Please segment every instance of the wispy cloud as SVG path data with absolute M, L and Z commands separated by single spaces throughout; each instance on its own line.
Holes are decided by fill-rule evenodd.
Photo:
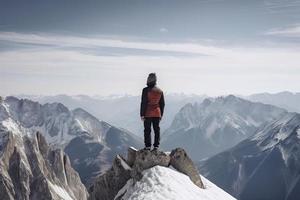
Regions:
M 204 45 L 193 43 L 160 43 L 154 42 L 132 41 L 129 39 L 109 39 L 106 37 L 81 37 L 71 36 L 55 35 L 39 33 L 40 34 L 29 34 L 10 32 L 0 32 L 0 41 L 3 41 L 16 43 L 34 45 L 47 45 L 60 48 L 95 48 L 108 47 L 113 48 L 132 49 L 150 51 L 155 51 L 166 52 L 191 54 L 195 55 L 198 54 L 199 56 L 208 55 L 214 55 L 220 53 L 223 49 L 212 46 Z
M 264 3 L 266 7 L 271 13 L 276 14 L 289 14 L 298 13 L 299 11 L 300 5 L 300 1 L 298 0 L 264 0 Z
M 265 35 L 283 36 L 286 37 L 298 37 L 296 38 L 300 37 L 300 24 L 295 24 L 297 25 L 292 25 L 288 27 L 282 28 L 273 29 L 266 32 Z
M 167 28 L 163 27 L 162 27 L 158 30 L 162 33 L 167 33 L 169 30 Z

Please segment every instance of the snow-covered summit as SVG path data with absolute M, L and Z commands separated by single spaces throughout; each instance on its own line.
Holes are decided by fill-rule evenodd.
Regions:
M 115 200 L 157 200 L 222 200 L 234 200 L 235 198 L 230 195 L 202 176 L 201 177 L 205 185 L 205 189 L 202 189 L 196 186 L 189 178 L 189 177 L 173 169 L 161 166 L 155 166 L 151 168 L 143 171 L 143 178 L 139 181 L 133 184 L 133 179 L 130 179 L 126 184 L 119 192 L 115 198 Z
M 117 155 L 110 170 L 96 179 L 89 191 L 91 200 L 95 200 L 99 199 L 104 200 L 161 200 L 229 200 L 234 200 L 234 198 L 200 175 L 192 160 L 191 160 L 184 149 L 180 148 L 173 149 L 170 154 L 160 151 L 137 150 L 132 148 L 128 149 L 127 159 Z
M 202 103 L 189 103 L 184 106 L 176 116 L 171 126 L 173 132 L 174 131 L 180 129 L 188 130 L 197 127 L 206 126 L 206 127 L 214 121 L 218 122 L 218 127 L 214 128 L 221 128 L 228 125 L 238 128 L 242 126 L 250 126 L 259 127 L 263 123 L 267 121 L 271 121 L 275 119 L 280 115 L 287 112 L 283 109 L 279 108 L 270 105 L 259 103 L 255 103 L 230 95 L 225 97 L 221 96 L 214 99 L 210 98 L 205 99 Z M 168 135 L 170 133 L 167 131 Z

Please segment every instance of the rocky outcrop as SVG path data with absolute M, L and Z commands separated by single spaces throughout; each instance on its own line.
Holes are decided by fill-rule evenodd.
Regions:
M 131 173 L 131 177 L 136 181 L 140 180 L 142 177 L 142 171 L 150 168 L 157 165 L 168 167 L 170 163 L 170 156 L 163 152 L 159 151 L 153 151 L 153 152 L 146 150 L 134 151 L 134 150 L 130 148 L 132 150 L 130 150 L 132 154 L 135 154 L 135 160 L 133 161 Z
M 199 173 L 194 164 L 187 154 L 186 153 L 184 149 L 181 148 L 177 148 L 173 150 L 172 151 L 170 155 L 170 165 L 174 167 L 176 170 L 185 174 L 190 177 L 190 178 L 194 184 L 201 188 L 204 188 L 204 185 L 199 174 Z
M 11 200 L 25 200 L 34 199 L 55 200 L 68 199 L 85 200 L 89 197 L 85 187 L 81 182 L 78 174 L 71 166 L 68 158 L 61 149 L 51 150 L 46 142 L 45 138 L 38 132 L 31 137 L 15 134 L 1 129 L 0 136 L 0 199 Z
M 131 168 L 130 168 L 122 157 L 118 155 L 115 159 L 112 165 L 111 169 L 110 169 L 103 175 L 98 177 L 95 182 L 90 188 L 89 190 L 90 194 L 90 199 L 99 200 L 110 200 L 114 199 L 114 198 L 118 192 L 126 183 L 131 177 L 130 175 L 131 171 Z
M 119 155 L 117 155 L 110 170 L 96 178 L 94 184 L 90 187 L 89 191 L 91 200 L 112 200 L 117 195 L 119 191 L 126 183 L 129 179 L 133 179 L 134 182 L 139 181 L 143 176 L 143 170 L 151 168 L 157 165 L 167 167 L 171 166 L 178 171 L 187 175 L 199 188 L 205 188 L 202 182 L 199 174 L 191 159 L 189 158 L 184 149 L 178 148 L 173 150 L 170 154 L 160 151 L 137 150 L 133 148 L 128 149 L 127 159 L 126 159 Z

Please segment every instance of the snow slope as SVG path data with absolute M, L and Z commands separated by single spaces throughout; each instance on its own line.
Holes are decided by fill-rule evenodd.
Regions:
M 224 191 L 203 177 L 201 177 L 204 183 L 206 188 L 202 189 L 198 187 L 190 180 L 188 176 L 169 168 L 160 166 L 155 166 L 143 172 L 143 178 L 135 184 L 133 184 L 133 180 L 131 178 L 124 187 L 120 190 L 115 199 L 130 200 L 171 200 L 234 200 L 234 198 Z

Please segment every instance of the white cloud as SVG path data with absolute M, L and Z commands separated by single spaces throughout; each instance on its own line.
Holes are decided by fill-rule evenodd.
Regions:
M 27 34 L 11 32 L 0 32 L 0 41 L 7 41 L 19 43 L 23 43 L 41 45 L 52 45 L 64 47 L 112 47 L 119 48 L 138 49 L 158 51 L 182 52 L 189 53 L 195 53 L 207 55 L 213 55 L 218 53 L 224 50 L 213 46 L 203 45 L 196 43 L 189 42 L 183 43 L 166 43 L 135 41 L 123 39 L 109 39 L 106 37 L 84 37 L 66 36 L 60 35 L 42 34 Z
M 167 28 L 162 27 L 158 30 L 162 33 L 165 33 L 169 31 Z
M 274 29 L 269 31 L 264 34 L 266 35 L 273 35 L 277 36 L 292 37 L 300 37 L 300 25 L 298 24 L 296 25 L 291 26 L 284 28 Z
M 213 46 L 208 46 L 197 43 L 154 43 L 137 41 L 100 38 L 90 38 L 40 34 L 36 35 L 0 33 L 1 40 L 74 47 L 83 47 L 96 45 L 100 46 L 104 45 L 125 48 L 147 49 L 164 51 L 180 51 L 212 55 L 210 56 L 188 57 L 132 55 L 128 56 L 99 56 L 82 52 L 74 48 L 65 49 L 53 48 L 14 50 L 0 52 L 0 91 L 7 94 L 16 93 L 55 94 L 59 93 L 74 94 L 98 94 L 102 95 L 126 93 L 133 94 L 138 94 L 144 85 L 146 76 L 150 72 L 157 72 L 160 86 L 167 92 L 205 93 L 214 95 L 218 94 L 233 93 L 274 92 L 282 90 L 299 91 L 300 67 L 299 51 L 291 48 L 242 47 L 238 48 Z

